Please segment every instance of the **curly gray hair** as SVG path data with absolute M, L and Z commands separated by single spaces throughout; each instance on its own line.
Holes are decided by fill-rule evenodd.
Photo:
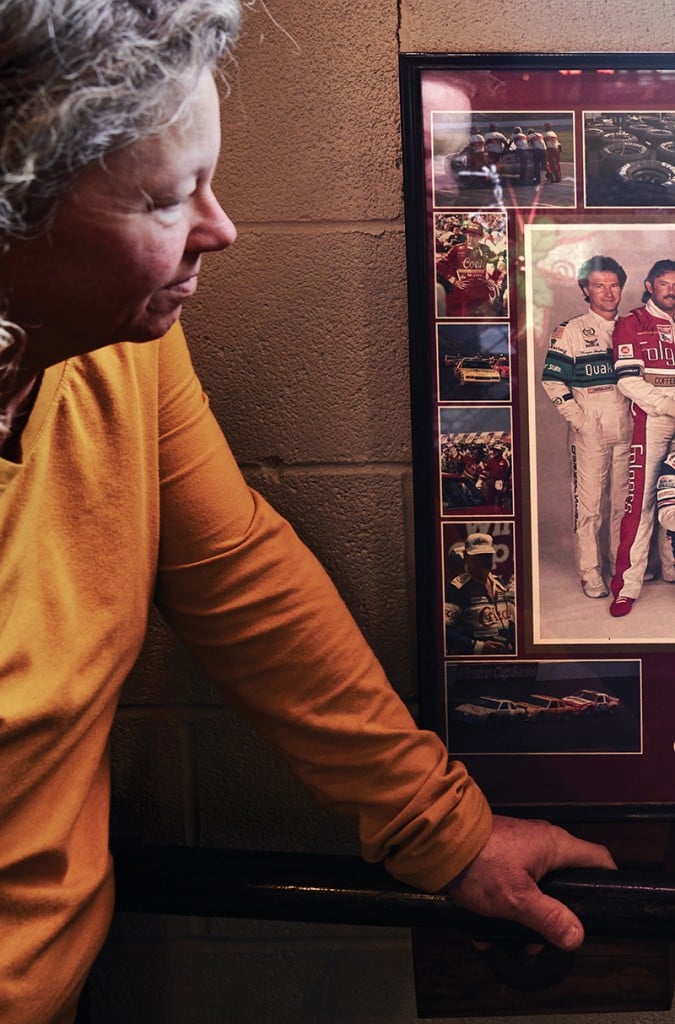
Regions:
M 59 197 L 67 191 L 78 169 L 109 152 L 164 129 L 179 115 L 182 104 L 205 67 L 213 68 L 231 48 L 238 30 L 240 7 L 237 0 L 5 0 L 0 7 L 0 238 L 20 237 L 45 227 Z
M 0 0 L 0 246 L 8 247 L 13 239 L 39 233 L 47 227 L 61 196 L 67 193 L 78 171 L 107 153 L 164 130 L 176 120 L 205 67 L 213 70 L 231 52 L 240 21 L 240 0 Z M 5 318 L 0 307 L 0 391 L 11 391 L 25 337 L 23 331 Z M 11 413 L 0 409 L 0 445 L 11 429 Z M 242 0 L 249 7 L 255 0 Z

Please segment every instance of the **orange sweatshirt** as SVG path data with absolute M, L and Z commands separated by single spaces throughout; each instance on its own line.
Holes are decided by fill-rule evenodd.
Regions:
M 489 835 L 491 814 L 480 791 L 433 733 L 417 730 L 323 570 L 288 525 L 243 481 L 194 373 L 179 325 L 164 338 L 144 345 L 119 344 L 68 361 L 47 370 L 22 440 L 22 463 L 0 460 L 0 1020 L 4 1024 L 64 1024 L 72 1018 L 79 989 L 107 931 L 113 904 L 112 868 L 107 845 L 109 787 L 108 738 L 121 685 L 139 653 L 152 600 L 230 701 L 280 753 L 323 804 L 359 818 L 364 857 L 384 861 L 396 877 L 432 891 L 441 888 L 473 858 Z

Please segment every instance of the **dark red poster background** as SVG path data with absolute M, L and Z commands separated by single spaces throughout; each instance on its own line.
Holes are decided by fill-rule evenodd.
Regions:
M 594 69 L 560 65 L 561 58 L 551 58 L 551 68 L 518 68 L 518 55 L 513 55 L 513 69 L 462 67 L 461 60 L 445 69 L 434 65 L 420 72 L 422 124 L 418 126 L 425 167 L 424 227 L 427 240 L 427 294 L 417 297 L 426 310 L 428 337 L 412 339 L 412 345 L 427 345 L 424 363 L 429 367 L 437 366 L 434 246 L 432 158 L 431 110 L 464 110 L 470 122 L 471 111 L 572 111 L 575 117 L 576 206 L 550 212 L 526 207 L 508 209 L 510 284 L 508 317 L 512 346 L 511 408 L 513 413 L 515 500 L 510 551 L 516 575 L 518 648 L 513 664 L 528 660 L 570 662 L 570 676 L 574 675 L 573 663 L 589 660 L 638 659 L 642 667 L 642 721 L 640 753 L 561 753 L 555 750 L 531 754 L 462 752 L 462 759 L 494 805 L 526 808 L 533 804 L 560 818 L 573 817 L 580 807 L 602 808 L 611 816 L 622 817 L 628 804 L 655 816 L 675 807 L 675 678 L 672 646 L 569 646 L 534 648 L 531 638 L 531 610 L 526 597 L 529 591 L 527 457 L 525 394 L 521 379 L 524 365 L 525 325 L 524 295 L 518 277 L 524 225 L 538 217 L 578 223 L 588 219 L 618 223 L 631 216 L 630 211 L 592 210 L 584 206 L 583 111 L 675 111 L 675 70 L 648 66 L 656 55 L 642 68 L 621 68 L 619 61 Z M 437 628 L 438 646 L 434 654 L 436 672 L 422 682 L 435 691 L 423 704 L 428 710 L 426 725 L 437 729 L 447 740 L 444 698 L 446 664 L 442 647 L 442 628 Z M 464 528 L 435 512 L 436 579 L 426 583 L 435 588 L 439 618 L 443 608 L 443 565 L 448 541 Z M 438 397 L 435 378 L 428 378 L 426 401 L 418 401 L 413 415 L 430 417 L 424 432 L 434 434 L 438 445 Z M 427 497 L 433 510 L 440 510 L 439 491 Z M 445 212 L 472 209 L 470 196 L 463 207 L 459 201 Z M 444 93 L 458 98 L 439 109 L 439 96 Z M 672 220 L 672 210 L 664 209 L 657 214 L 661 220 Z M 643 220 L 657 216 L 652 208 L 647 217 L 640 211 Z

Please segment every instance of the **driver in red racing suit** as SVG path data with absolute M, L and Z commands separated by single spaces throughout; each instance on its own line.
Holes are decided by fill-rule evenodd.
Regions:
M 611 586 L 614 599 L 609 609 L 613 616 L 627 616 L 640 593 L 645 574 L 655 519 L 657 483 L 662 465 L 675 435 L 675 260 L 660 260 L 655 263 L 645 280 L 644 306 L 619 319 L 613 336 L 618 387 L 633 403 L 633 431 L 628 495 L 621 527 L 615 574 Z M 675 583 L 675 571 L 672 548 L 664 532 L 660 530 L 659 549 L 662 578 Z
M 457 317 L 489 315 L 496 312 L 495 304 L 499 296 L 499 286 L 504 273 L 499 269 L 497 258 L 482 242 L 483 227 L 475 221 L 469 221 L 461 228 L 467 240 L 456 244 L 438 260 L 436 267 L 437 276 L 446 292 L 445 315 L 449 317 Z
M 504 448 L 500 445 L 495 445 L 483 465 L 482 472 L 483 487 L 486 505 L 495 505 L 502 508 L 506 505 L 507 486 L 511 473 L 511 467 L 504 455 Z

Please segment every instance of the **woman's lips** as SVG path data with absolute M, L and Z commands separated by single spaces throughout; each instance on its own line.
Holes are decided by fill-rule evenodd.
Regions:
M 198 282 L 198 275 L 194 274 L 182 280 L 169 284 L 160 290 L 178 297 L 186 298 L 191 296 L 196 290 Z

